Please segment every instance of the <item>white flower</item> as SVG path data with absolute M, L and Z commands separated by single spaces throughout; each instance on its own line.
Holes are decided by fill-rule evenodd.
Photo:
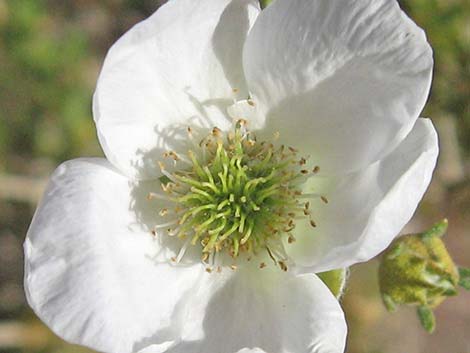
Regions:
M 171 0 L 148 19 L 136 25 L 111 48 L 103 66 L 94 98 L 94 118 L 106 159 L 82 159 L 65 162 L 54 173 L 29 230 L 25 244 L 26 263 L 25 286 L 28 301 L 39 317 L 64 339 L 102 351 L 116 353 L 194 352 L 209 353 L 259 352 L 280 353 L 343 353 L 347 328 L 337 300 L 314 273 L 344 267 L 370 259 L 386 247 L 409 220 L 430 181 L 438 153 L 437 136 L 430 121 L 418 118 L 429 93 L 433 55 L 423 32 L 401 11 L 395 0 L 278 0 L 261 13 L 256 0 Z M 261 161 L 254 151 L 263 139 L 268 141 L 260 155 L 272 164 L 253 172 L 251 166 Z M 222 191 L 222 179 L 229 181 L 242 183 L 240 194 L 228 197 L 231 191 Z M 238 141 L 244 149 L 240 165 L 232 154 Z M 255 141 L 242 120 L 237 121 L 234 134 L 232 121 L 244 118 L 259 140 Z M 275 163 L 298 156 L 298 166 Z M 295 147 L 299 152 L 275 149 L 282 145 Z M 217 142 L 227 133 L 234 144 Z M 195 205 L 209 209 L 196 215 Z M 213 200 L 226 192 L 228 201 Z M 205 177 L 204 165 L 216 180 Z M 274 149 L 269 148 L 269 140 L 277 138 Z M 188 152 L 191 137 L 197 144 Z M 236 172 L 224 170 L 231 163 Z M 193 181 L 180 181 L 185 174 Z M 160 171 L 157 161 L 165 162 Z

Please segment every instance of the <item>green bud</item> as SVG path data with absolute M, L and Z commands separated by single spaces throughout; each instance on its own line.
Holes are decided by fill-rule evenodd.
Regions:
M 381 295 L 386 308 L 390 311 L 394 311 L 398 305 L 418 305 L 418 315 L 423 326 L 430 333 L 434 328 L 434 317 L 431 309 L 436 307 L 448 296 L 456 295 L 459 282 L 459 272 L 448 252 L 441 238 L 447 230 L 448 222 L 444 219 L 429 230 L 419 234 L 405 235 L 394 241 L 384 254 L 379 269 L 379 279 Z
M 342 296 L 343 292 L 346 282 L 348 271 L 348 269 L 336 269 L 338 270 L 333 270 L 325 272 L 319 273 L 317 274 L 319 278 L 323 281 L 338 300 Z

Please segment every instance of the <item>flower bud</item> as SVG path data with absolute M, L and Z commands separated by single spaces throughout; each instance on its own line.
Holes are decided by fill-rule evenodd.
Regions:
M 434 328 L 434 317 L 431 309 L 436 307 L 448 296 L 456 295 L 459 282 L 459 272 L 447 250 L 441 238 L 447 230 L 448 222 L 444 219 L 429 230 L 423 233 L 402 236 L 395 241 L 384 254 L 379 269 L 379 275 L 380 289 L 383 301 L 389 311 L 394 311 L 397 305 L 405 304 L 418 306 L 418 315 L 424 328 L 431 333 Z

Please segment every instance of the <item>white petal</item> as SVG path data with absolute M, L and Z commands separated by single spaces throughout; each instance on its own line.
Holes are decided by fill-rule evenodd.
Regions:
M 186 137 L 178 136 L 188 125 L 208 127 L 216 126 L 223 128 L 231 124 L 225 110 L 237 96 L 246 98 L 248 94 L 242 67 L 242 49 L 247 34 L 259 11 L 258 1 L 252 0 L 172 0 L 165 4 L 151 17 L 135 26 L 115 43 L 107 55 L 94 96 L 94 116 L 101 144 L 108 159 L 128 175 L 136 175 L 143 178 L 155 176 L 158 172 L 152 160 L 161 157 L 162 151 L 175 148 L 177 138 L 182 139 Z
M 67 161 L 55 171 L 31 225 L 25 243 L 25 289 L 29 303 L 38 316 L 57 334 L 68 341 L 84 345 L 100 351 L 118 353 L 135 352 L 152 344 L 165 344 L 172 341 L 180 323 L 174 321 L 179 309 L 183 306 L 188 292 L 203 271 L 200 265 L 176 267 L 160 261 L 157 255 L 160 247 L 150 234 L 145 218 L 156 210 L 145 203 L 145 192 L 135 188 L 104 159 Z
M 312 267 L 308 270 L 320 272 L 332 269 L 347 267 L 355 263 L 369 260 L 388 246 L 410 219 L 430 182 L 438 154 L 438 144 L 437 135 L 431 121 L 427 119 L 418 119 L 412 131 L 396 150 L 384 159 L 361 171 L 342 178 L 332 193 L 328 195 L 329 201 L 328 205 L 319 205 L 315 212 L 318 227 L 314 229 L 305 227 L 297 229 L 297 240 L 302 239 L 288 248 L 298 264 Z
M 193 293 L 193 301 L 188 310 L 185 322 L 189 324 L 183 334 L 183 342 L 174 346 L 168 353 L 249 353 L 260 353 L 264 352 L 275 353 L 343 353 L 347 330 L 343 312 L 338 302 L 319 278 L 311 274 L 296 276 L 279 270 L 258 269 L 254 270 L 238 270 L 235 275 L 213 274 L 207 276 L 200 286 L 198 291 Z M 193 332 L 198 330 L 203 327 L 203 332 Z
M 340 173 L 358 170 L 380 159 L 396 147 L 412 128 L 428 96 L 432 72 L 432 52 L 423 33 L 400 9 L 396 0 L 277 0 L 260 14 L 248 37 L 244 52 L 244 68 L 252 98 L 266 116 L 266 128 L 268 132 L 279 131 L 285 143 L 303 149 L 305 153 L 310 154 L 321 167 L 323 172 Z

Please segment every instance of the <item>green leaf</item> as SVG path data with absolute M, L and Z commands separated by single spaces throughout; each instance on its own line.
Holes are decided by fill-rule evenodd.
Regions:
M 347 269 L 339 269 L 335 270 L 329 271 L 317 274 L 320 279 L 324 282 L 335 296 L 335 297 L 339 299 L 343 292 L 345 286 L 347 274 Z
M 389 312 L 395 312 L 397 308 L 397 306 L 393 299 L 388 295 L 387 294 L 383 294 L 382 297 L 383 302 L 386 308 Z
M 417 308 L 417 313 L 422 326 L 428 333 L 432 333 L 434 331 L 435 327 L 435 317 L 433 312 L 431 308 L 427 306 L 421 306 Z
M 467 290 L 470 290 L 470 268 L 465 268 L 459 267 L 458 272 L 459 270 L 459 277 L 460 275 L 459 284 L 460 286 Z
M 446 233 L 448 226 L 448 219 L 444 219 L 439 222 L 433 225 L 433 227 L 420 235 L 424 239 L 434 237 L 441 237 Z
M 261 8 L 263 9 L 267 7 L 273 0 L 260 0 Z

